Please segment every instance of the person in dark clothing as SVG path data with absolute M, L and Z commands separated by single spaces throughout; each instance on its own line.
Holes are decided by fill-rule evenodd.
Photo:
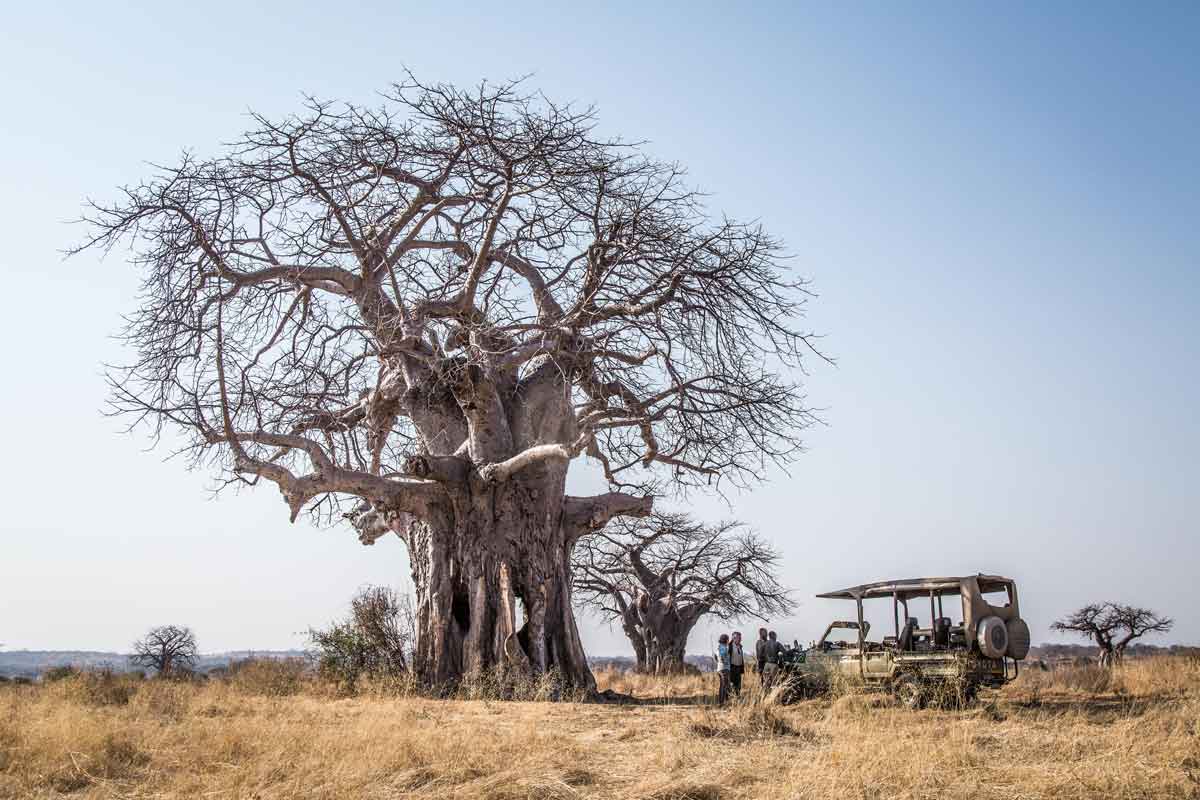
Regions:
M 777 641 L 777 635 L 775 631 L 770 631 L 766 642 L 763 646 L 764 659 L 762 681 L 764 693 L 770 689 L 778 673 L 781 655 L 784 649 L 783 644 Z
M 758 674 L 761 683 L 765 687 L 766 678 L 764 668 L 766 661 L 765 649 L 768 641 L 768 632 L 766 628 L 760 628 L 758 638 L 755 648 L 755 669 Z
M 730 648 L 730 683 L 733 693 L 740 696 L 741 687 L 745 664 L 742 643 L 742 635 L 740 631 L 734 631 L 731 637 Z

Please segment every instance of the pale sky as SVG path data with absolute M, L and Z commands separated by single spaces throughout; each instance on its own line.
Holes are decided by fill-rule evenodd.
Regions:
M 784 578 L 803 600 L 795 619 L 771 621 L 784 639 L 811 639 L 845 609 L 811 595 L 853 583 L 912 575 L 993 572 L 1015 576 L 1035 641 L 1065 641 L 1047 631 L 1053 618 L 1086 602 L 1109 599 L 1152 607 L 1179 618 L 1174 634 L 1154 641 L 1200 642 L 1194 577 L 1200 562 L 1200 49 L 1200 5 L 1091 4 L 1048 11 L 994 4 L 855 5 L 853 10 L 795 4 L 593 4 L 575 11 L 529 5 L 294 3 L 125 4 L 27 3 L 6 10 L 0 38 L 3 251 L 0 255 L 4 514 L 0 522 L 0 640 L 6 649 L 122 649 L 154 623 L 188 623 L 205 651 L 302 647 L 302 630 L 336 617 L 361 583 L 410 584 L 403 545 L 394 538 L 363 548 L 349 531 L 290 524 L 278 493 L 268 488 L 211 498 L 212 475 L 191 471 L 102 413 L 103 364 L 128 357 L 111 337 L 136 303 L 137 275 L 118 254 L 61 260 L 85 195 L 102 199 L 188 148 L 207 155 L 243 130 L 247 108 L 278 116 L 298 108 L 300 94 L 369 102 L 408 66 L 424 80 L 466 83 L 524 75 L 555 100 L 597 104 L 603 133 L 648 140 L 653 155 L 682 161 L 715 210 L 761 221 L 789 244 L 797 271 L 815 281 L 809 319 L 839 366 L 814 365 L 806 388 L 828 425 L 809 432 L 807 453 L 754 492 L 691 499 L 702 518 L 738 517 L 752 524 L 784 551 Z M 593 655 L 629 652 L 619 631 L 584 619 L 585 644 Z M 596 487 L 595 472 L 580 460 L 572 480 L 578 491 Z M 698 630 L 689 651 L 706 652 L 717 625 Z

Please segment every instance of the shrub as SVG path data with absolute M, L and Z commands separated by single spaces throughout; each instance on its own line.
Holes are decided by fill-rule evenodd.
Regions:
M 400 595 L 390 588 L 369 586 L 362 589 L 351 601 L 351 613 L 346 619 L 332 624 L 324 630 L 310 629 L 309 637 L 315 651 L 318 671 L 321 676 L 336 683 L 343 692 L 352 693 L 357 690 L 360 679 L 370 677 L 376 685 L 396 682 L 405 683 L 409 672 L 409 656 L 414 638 L 415 610 L 409 597 Z

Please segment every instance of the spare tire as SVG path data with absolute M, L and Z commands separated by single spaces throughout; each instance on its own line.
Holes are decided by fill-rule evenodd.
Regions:
M 996 616 L 987 616 L 977 624 L 977 640 L 980 651 L 985 657 L 999 659 L 1005 656 L 1009 644 L 1008 633 L 1003 620 Z
M 1005 624 L 1008 640 L 1007 655 L 1016 660 L 1024 659 L 1029 652 L 1031 640 L 1030 632 L 1026 622 L 1016 616 Z

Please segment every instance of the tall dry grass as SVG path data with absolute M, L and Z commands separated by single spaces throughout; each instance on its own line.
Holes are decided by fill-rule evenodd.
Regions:
M 394 798 L 702 798 L 1056 798 L 1188 798 L 1200 791 L 1200 660 L 1160 659 L 1129 663 L 1108 677 L 1085 670 L 1031 671 L 966 711 L 905 711 L 878 695 L 847 694 L 785 707 L 759 695 L 751 679 L 746 696 L 723 708 L 685 703 L 715 694 L 712 675 L 673 678 L 601 673 L 601 687 L 634 695 L 642 702 L 627 705 L 434 699 L 372 691 L 348 698 L 303 676 L 269 665 L 205 682 L 172 682 L 78 675 L 40 686 L 0 686 L 0 798 Z

